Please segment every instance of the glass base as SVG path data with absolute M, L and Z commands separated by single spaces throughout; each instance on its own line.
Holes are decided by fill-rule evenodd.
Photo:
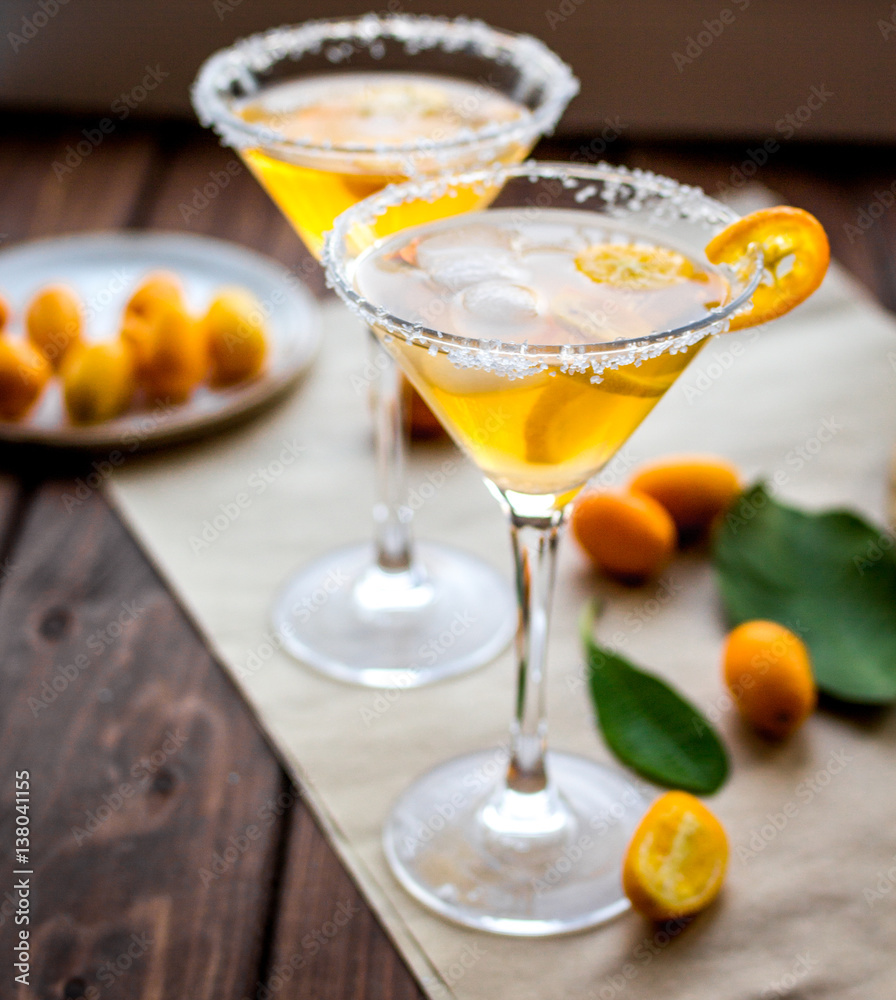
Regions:
M 548 752 L 547 767 L 555 794 L 537 834 L 523 824 L 501 824 L 493 821 L 507 794 L 515 799 L 535 797 L 502 793 L 507 764 L 506 752 L 496 750 L 472 754 L 444 763 L 415 782 L 396 803 L 384 830 L 384 849 L 395 876 L 412 896 L 444 917 L 469 927 L 501 934 L 533 937 L 569 933 L 604 923 L 630 908 L 621 886 L 622 858 L 635 828 L 650 803 L 622 774 L 582 757 Z M 509 809 L 517 818 L 522 814 L 515 803 Z
M 371 545 L 358 545 L 330 552 L 303 568 L 289 580 L 274 602 L 273 623 L 284 649 L 300 661 L 337 680 L 370 687 L 401 688 L 416 687 L 468 671 L 490 662 L 509 644 L 516 627 L 515 600 L 510 586 L 493 568 L 472 555 L 444 546 L 426 542 L 415 545 L 416 565 L 408 572 L 384 572 L 376 566 Z

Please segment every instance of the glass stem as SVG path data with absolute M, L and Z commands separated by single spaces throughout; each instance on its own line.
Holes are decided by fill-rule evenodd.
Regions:
M 405 443 L 406 431 L 401 394 L 401 374 L 395 362 L 370 331 L 373 352 L 373 363 L 377 373 L 373 386 L 374 444 L 376 472 L 376 502 L 373 510 L 375 555 L 377 567 L 385 573 L 409 572 L 412 563 L 411 510 L 403 504 L 405 488 Z
M 507 791 L 528 794 L 546 791 L 548 783 L 545 765 L 547 734 L 546 695 L 546 659 L 550 612 L 554 583 L 557 547 L 563 516 L 563 510 L 544 517 L 520 517 L 511 513 L 511 528 L 517 591 L 520 615 L 516 640 L 517 666 L 517 682 L 514 718 L 511 727 L 510 757 L 506 785 Z

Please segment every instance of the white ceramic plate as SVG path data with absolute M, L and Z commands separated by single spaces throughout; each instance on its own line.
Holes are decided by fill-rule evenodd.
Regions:
M 267 315 L 269 357 L 265 372 L 252 381 L 219 392 L 200 386 L 185 405 L 131 411 L 116 419 L 92 426 L 75 426 L 66 419 L 58 378 L 52 381 L 36 407 L 23 421 L 0 421 L 0 440 L 96 449 L 122 448 L 132 452 L 139 447 L 195 437 L 237 420 L 285 393 L 311 364 L 321 339 L 317 304 L 298 278 L 279 264 L 259 254 L 224 241 L 179 233 L 100 233 L 40 240 L 15 246 L 0 254 L 0 291 L 9 300 L 14 314 L 6 336 L 23 337 L 23 312 L 36 290 L 49 283 L 68 283 L 80 293 L 86 309 L 86 338 L 92 342 L 116 338 L 124 304 L 146 272 L 162 269 L 177 272 L 184 285 L 188 304 L 193 314 L 202 314 L 219 286 L 237 284 L 255 293 Z

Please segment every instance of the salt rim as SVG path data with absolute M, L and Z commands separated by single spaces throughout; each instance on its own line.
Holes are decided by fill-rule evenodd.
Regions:
M 360 153 L 405 156 L 413 174 L 414 156 L 431 156 L 460 149 L 472 152 L 485 145 L 491 149 L 496 138 L 509 142 L 529 143 L 542 134 L 549 134 L 580 86 L 570 67 L 535 37 L 493 29 L 480 20 L 396 14 L 383 16 L 371 13 L 356 19 L 325 19 L 276 28 L 244 38 L 228 48 L 216 52 L 205 61 L 191 89 L 192 102 L 202 125 L 215 129 L 223 143 L 237 149 L 252 147 L 280 147 L 292 153 L 356 156 Z M 436 141 L 428 139 L 372 146 L 364 143 L 329 144 L 287 137 L 268 126 L 247 122 L 232 110 L 227 90 L 239 83 L 249 93 L 259 88 L 254 74 L 265 71 L 284 58 L 297 61 L 306 53 L 318 54 L 330 42 L 333 48 L 324 52 L 330 62 L 340 62 L 354 51 L 352 43 L 365 47 L 375 59 L 384 39 L 400 42 L 410 55 L 436 47 L 450 53 L 468 48 L 499 65 L 513 64 L 522 76 L 518 86 L 525 93 L 541 87 L 543 92 L 536 107 L 525 117 L 509 123 L 494 123 L 477 130 L 465 129 L 447 139 Z
M 322 260 L 328 283 L 358 317 L 388 334 L 427 347 L 431 353 L 444 351 L 455 366 L 489 372 L 517 379 L 551 368 L 577 373 L 592 369 L 594 382 L 600 382 L 602 372 L 651 359 L 664 353 L 682 352 L 707 337 L 726 331 L 733 315 L 746 311 L 764 273 L 764 258 L 759 248 L 752 245 L 738 266 L 721 266 L 734 292 L 730 301 L 688 324 L 636 338 L 585 345 L 548 346 L 469 339 L 401 319 L 357 293 L 351 279 L 355 259 L 349 249 L 352 229 L 370 224 L 395 205 L 417 200 L 433 202 L 442 197 L 454 197 L 461 186 L 483 192 L 512 178 L 557 180 L 568 190 L 578 189 L 572 200 L 583 206 L 596 196 L 605 204 L 601 213 L 615 219 L 649 209 L 648 220 L 662 227 L 682 219 L 702 226 L 710 237 L 740 217 L 731 209 L 706 195 L 702 190 L 644 170 L 597 164 L 592 166 L 546 161 L 527 161 L 520 164 L 393 184 L 349 209 L 336 219 L 333 229 L 326 234 Z

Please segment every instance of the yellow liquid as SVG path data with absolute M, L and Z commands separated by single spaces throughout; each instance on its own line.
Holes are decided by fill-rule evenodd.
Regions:
M 457 366 L 458 354 L 392 336 L 387 343 L 403 370 L 458 443 L 497 487 L 517 493 L 554 497 L 558 505 L 564 503 L 607 462 L 643 420 L 702 346 L 701 342 L 671 353 L 614 368 L 601 368 L 612 355 L 611 341 L 639 336 L 696 319 L 728 293 L 724 279 L 687 262 L 686 272 L 657 288 L 637 289 L 609 287 L 586 276 L 575 264 L 576 255 L 585 245 L 605 243 L 608 233 L 596 230 L 592 214 L 546 210 L 541 227 L 514 219 L 512 210 L 503 208 L 394 237 L 359 261 L 354 283 L 367 298 L 398 316 L 474 341 L 523 342 L 551 347 L 607 342 L 606 354 L 601 359 L 600 348 L 588 347 L 599 369 L 563 370 L 557 350 L 544 355 L 548 368 L 528 374 L 517 369 L 511 378 L 480 363 L 473 367 Z M 423 256 L 428 236 L 449 236 L 454 242 L 453 257 Z M 623 238 L 614 222 L 613 243 Z M 467 360 L 482 361 L 474 352 Z
M 486 475 L 500 488 L 526 494 L 559 496 L 566 502 L 570 492 L 581 486 L 607 462 L 645 418 L 702 345 L 698 344 L 681 353 L 671 354 L 604 373 L 603 383 L 592 383 L 593 372 L 564 373 L 557 366 L 531 376 L 511 380 L 490 373 L 458 370 L 446 354 L 429 355 L 425 348 L 395 339 L 389 345 L 404 371 L 446 428 Z
M 377 153 L 376 145 L 396 145 L 428 139 L 447 140 L 463 132 L 466 136 L 488 125 L 525 119 L 530 114 L 525 107 L 482 85 L 420 74 L 371 72 L 314 77 L 274 87 L 239 111 L 247 121 L 264 125 L 289 138 L 336 146 L 360 146 L 356 154 L 327 157 L 319 147 L 311 155 L 298 149 L 287 153 L 256 148 L 241 151 L 244 161 L 316 257 L 322 256 L 323 237 L 339 214 L 390 183 L 408 179 L 400 156 Z M 469 191 L 456 198 L 443 198 L 431 203 L 421 203 L 391 215 L 389 232 L 484 206 L 489 197 Z M 429 163 L 415 159 L 416 173 L 455 171 L 478 165 L 461 144 L 455 157 Z M 496 144 L 488 163 L 516 163 L 524 158 L 530 147 L 506 142 Z

